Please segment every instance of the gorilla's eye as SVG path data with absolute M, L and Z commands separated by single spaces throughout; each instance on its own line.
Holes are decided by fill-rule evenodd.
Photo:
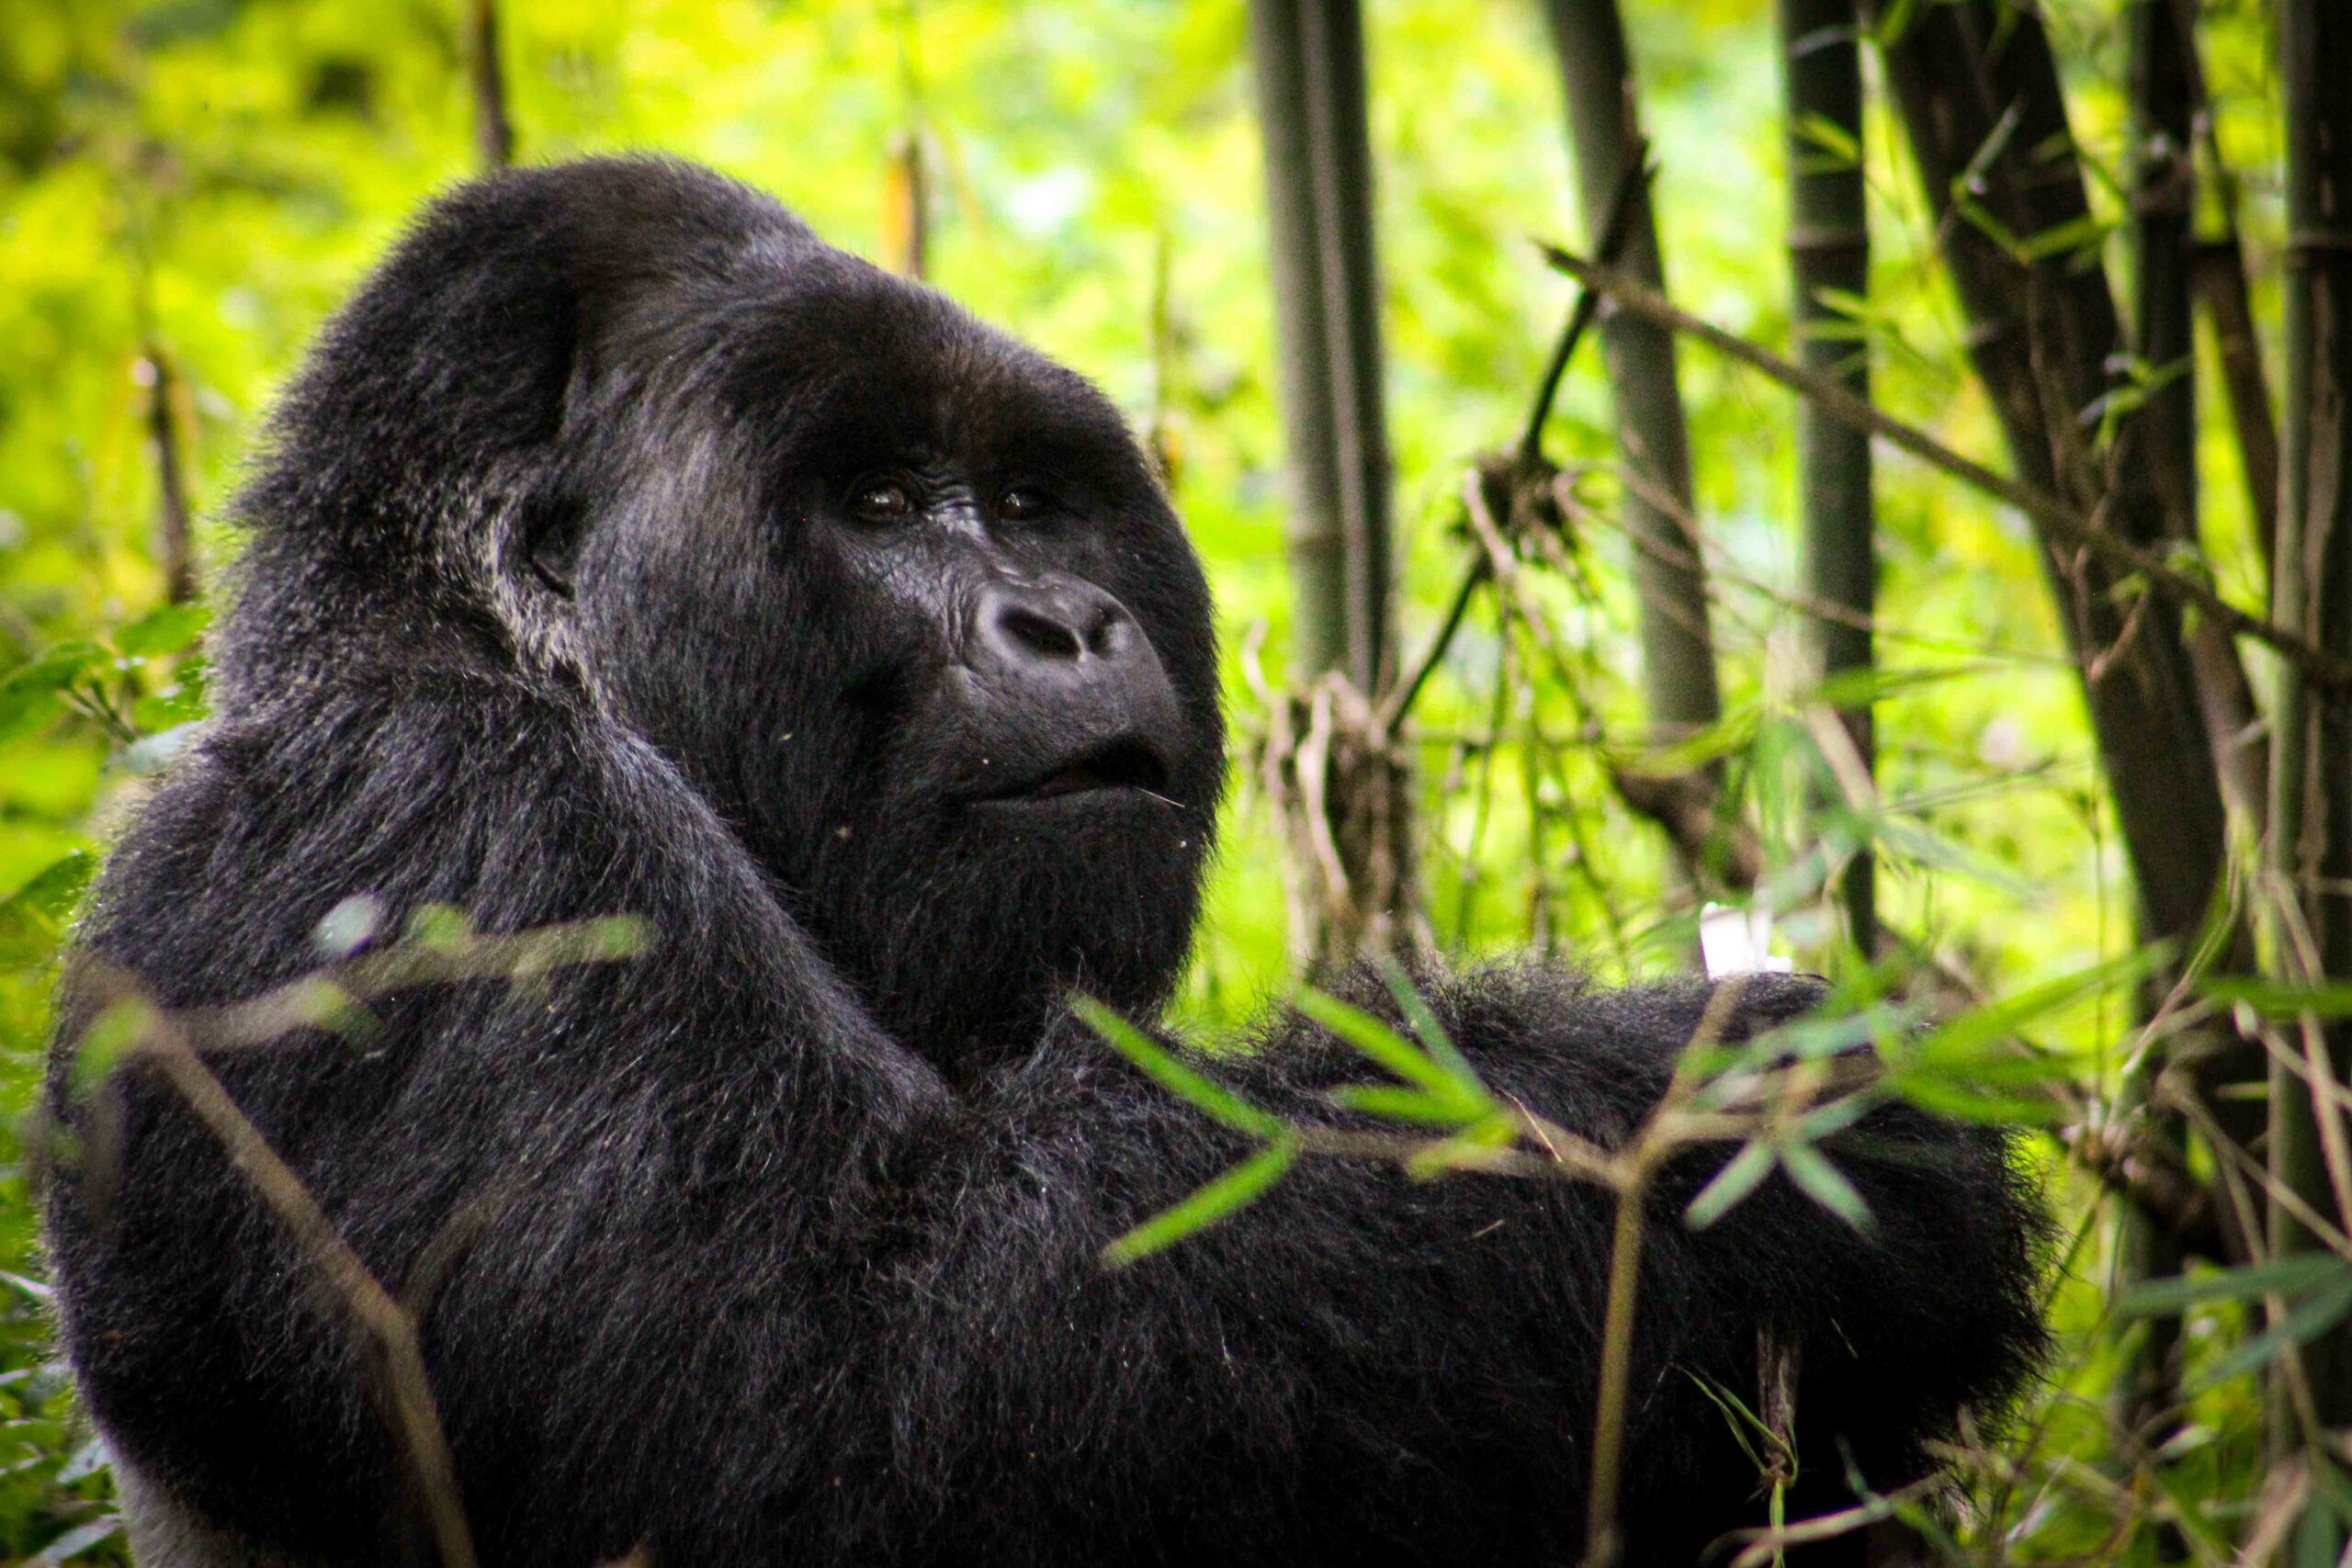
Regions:
M 910 516 L 914 510 L 913 502 L 906 486 L 895 480 L 876 479 L 863 482 L 856 488 L 852 503 L 854 512 L 871 521 L 899 521 Z
M 1043 514 L 1047 505 L 1047 498 L 1041 491 L 1026 486 L 1016 485 L 1008 488 L 1000 494 L 995 506 L 996 514 L 1000 520 L 1015 522 L 1034 519 Z

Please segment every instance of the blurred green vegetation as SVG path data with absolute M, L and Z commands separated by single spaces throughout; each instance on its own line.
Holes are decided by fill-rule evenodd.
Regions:
M 169 363 L 172 423 L 188 461 L 205 586 L 226 580 L 237 546 L 223 510 L 273 394 L 314 330 L 424 198 L 471 171 L 473 116 L 456 0 L 0 0 L 0 1117 L 10 1158 L 38 1082 L 55 944 L 91 862 L 202 700 L 196 614 L 163 613 L 149 348 Z M 1260 637 L 1277 681 L 1286 623 L 1271 288 L 1240 0 L 931 0 L 902 6 L 741 0 L 509 0 L 501 25 L 521 159 L 653 147 L 709 163 L 777 194 L 838 244 L 878 255 L 889 231 L 894 141 L 917 136 L 931 171 L 931 281 L 1099 380 L 1159 442 L 1218 592 L 1231 697 L 1245 741 L 1258 717 L 1242 657 Z M 2130 900 L 2070 666 L 2023 523 L 1952 482 L 1892 457 L 1880 464 L 1881 783 L 1896 831 L 1879 843 L 1886 920 L 1998 995 L 2096 967 L 2132 950 Z M 1464 558 L 1453 524 L 1465 463 L 1512 440 L 1570 293 L 1528 241 L 1578 241 L 1557 79 L 1535 6 L 1520 0 L 1381 0 L 1367 17 L 1407 649 L 1429 637 Z M 1611 977 L 1682 963 L 1692 928 L 1656 830 L 1624 811 L 1596 756 L 1572 750 L 1558 778 L 1478 768 L 1445 738 L 1485 728 L 1502 642 L 1474 618 L 1423 707 L 1424 874 L 1435 931 L 1477 951 L 1544 940 Z M 1628 0 L 1670 287 L 1684 306 L 1766 344 L 1788 343 L 1783 144 L 1770 0 Z M 1718 560 L 1723 676 L 1769 857 L 1796 888 L 1781 932 L 1804 967 L 1837 964 L 1800 813 L 1781 806 L 1799 666 L 1791 407 L 1782 394 L 1686 344 L 1682 359 L 1702 515 Z M 2056 1308 L 2065 1347 L 2005 1506 L 1978 1517 L 2017 1562 L 2153 1552 L 2139 1495 L 2154 1483 L 2225 1538 L 2240 1529 L 2259 1479 L 2254 1385 L 2244 1376 L 2208 1388 L 2167 1465 L 2111 1482 L 2112 1242 L 2097 1193 L 2051 1162 L 2071 1240 Z M 15 1166 L 0 1193 L 0 1556 L 120 1554 L 106 1529 L 106 1480 L 52 1363 L 27 1173 Z M 1879 402 L 1973 455 L 1998 453 L 1899 138 L 1874 100 L 1864 137 L 1877 252 L 1870 326 Z M 1637 734 L 1635 654 L 1604 389 L 1592 358 L 1573 367 L 1552 427 L 1552 457 L 1588 474 L 1598 605 L 1555 604 L 1589 682 L 1580 707 L 1537 678 L 1511 694 L 1550 729 Z M 1278 840 L 1242 767 L 1184 1016 L 1207 1029 L 1238 1019 L 1286 973 Z M 2241 176 L 2258 319 L 2275 331 L 2280 245 L 2278 110 L 2258 0 L 2212 0 L 2203 41 L 2222 150 Z M 2122 219 L 2124 25 L 2109 4 L 2048 4 L 2102 219 Z M 2215 375 L 2202 377 L 2206 534 L 2223 588 L 2258 604 L 2261 580 Z M 2132 1014 L 2127 971 L 2034 1025 L 2095 1101 L 2111 1091 Z M 2191 1312 L 2192 1358 L 2235 1339 L 2234 1306 Z M 1530 788 L 1575 831 L 1530 842 Z

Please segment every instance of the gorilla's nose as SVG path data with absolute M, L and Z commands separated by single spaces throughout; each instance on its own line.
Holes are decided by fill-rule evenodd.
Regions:
M 1106 697 L 1144 695 L 1143 688 L 1165 683 L 1155 654 L 1126 608 L 1105 591 L 1072 579 L 1019 582 L 998 579 L 980 587 L 973 605 L 964 661 L 978 673 L 1018 683 Z
M 959 782 L 977 801 L 1041 801 L 1065 797 L 1106 798 L 1100 792 L 1128 785 L 1165 803 L 1171 759 L 1182 742 L 1183 726 L 1173 686 L 1148 635 L 1114 595 L 1076 578 L 1051 573 L 1036 579 L 992 576 L 972 592 L 960 660 L 972 679 L 966 696 L 971 775 Z

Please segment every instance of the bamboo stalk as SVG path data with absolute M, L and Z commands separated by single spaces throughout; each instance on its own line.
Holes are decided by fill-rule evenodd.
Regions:
M 1639 599 L 1645 691 L 1657 739 L 1668 741 L 1712 725 L 1720 717 L 1720 701 L 1703 571 L 1679 518 L 1694 515 L 1690 454 L 1671 333 L 1620 311 L 1602 320 L 1603 348 L 1616 404 L 1619 445 L 1625 462 L 1679 506 L 1679 513 L 1660 508 L 1635 492 L 1624 501 L 1628 525 L 1635 540 L 1659 547 L 1635 551 L 1633 569 Z M 1545 8 L 1560 62 L 1573 140 L 1581 208 L 1596 231 L 1628 171 L 1639 167 L 1644 155 L 1631 64 L 1615 0 L 1548 0 Z M 1663 269 L 1650 193 L 1645 184 L 1633 189 L 1622 266 L 1627 274 L 1663 293 Z
M 1785 82 L 1792 196 L 1791 254 L 1797 361 L 1819 375 L 1834 378 L 1859 400 L 1869 398 L 1869 350 L 1832 296 L 1867 293 L 1870 261 L 1865 188 L 1860 156 L 1862 93 L 1853 0 L 1781 0 L 1778 12 Z M 1874 606 L 1876 580 L 1871 436 L 1808 400 L 1798 408 L 1798 458 L 1805 590 L 1814 600 L 1851 612 L 1849 618 L 1809 617 L 1807 625 L 1816 671 L 1821 678 L 1871 667 L 1873 654 L 1868 619 Z M 1865 955 L 1875 947 L 1874 863 L 1866 844 L 1847 863 L 1840 890 L 1851 942 Z M 1866 704 L 1839 714 L 1862 768 L 1870 769 L 1874 754 L 1873 722 Z
M 2335 0 L 2281 0 L 2277 13 L 2286 106 L 2289 255 L 2286 294 L 2286 410 L 2281 497 L 2273 578 L 2273 616 L 2338 653 L 2352 653 L 2352 484 L 2343 468 L 2352 443 L 2352 18 Z M 2270 864 L 2282 882 L 2278 956 L 2290 981 L 2352 980 L 2352 710 L 2291 665 L 2280 671 L 2271 818 Z M 2274 1063 L 2271 1089 L 2271 1170 L 2278 1182 L 2340 1227 L 2348 1217 L 2336 1204 L 2327 1134 L 2335 1108 L 2316 1109 L 2325 1086 Z M 2352 1423 L 2352 1329 L 2340 1325 L 2309 1342 L 2301 1356 L 2315 1417 L 2326 1427 Z M 2352 1077 L 2352 1024 L 2301 1021 L 2306 1072 L 2326 1071 L 2338 1085 Z M 2314 1230 L 2282 1202 L 2270 1209 L 2270 1241 L 2279 1253 L 2322 1246 Z M 2301 1436 L 2283 1410 L 2274 1425 L 2274 1440 L 2291 1448 Z
M 2195 187 L 2188 46 L 2173 0 L 2133 0 L 2130 16 L 2134 337 L 2141 374 L 2147 378 L 2142 431 L 2169 505 L 2165 521 L 2170 536 L 2192 542 L 2199 537 L 2195 367 L 2189 244 Z M 2125 1451 L 2139 1464 L 2179 1431 L 2181 1319 L 2159 1314 L 2140 1325 L 2113 1393 Z M 2119 1208 L 2119 1236 L 2125 1275 L 2135 1281 L 2178 1275 L 2184 1254 L 2174 1232 L 2134 1205 Z M 2121 1088 L 2118 1115 L 2138 1122 L 2168 1159 L 2186 1160 L 2181 1118 L 2150 1102 L 2165 1054 L 2150 1051 Z M 2258 824 L 2267 805 L 2257 784 L 2239 772 L 2248 760 L 2233 750 L 2221 757 L 2222 781 L 2235 806 Z M 2187 1555 L 2177 1527 L 2165 1526 L 2155 1543 L 2159 1561 L 2177 1562 Z M 2244 733 L 2228 709 L 2207 708 L 2206 718 L 2217 735 Z M 2211 692 L 2220 672 L 2209 652 L 2200 662 L 2200 691 Z M 2256 768 L 2267 752 L 2257 745 L 2250 756 Z M 2202 626 L 2199 636 L 2227 635 Z
M 2153 487 L 2136 420 L 2117 417 L 2104 449 L 2094 448 L 2088 424 L 2118 389 L 2111 367 L 2121 345 L 2119 317 L 2103 270 L 2054 240 L 2094 232 L 2054 64 L 2037 16 L 2020 8 L 1990 18 L 1982 5 L 1909 6 L 1901 0 L 1865 0 L 1865 15 L 1882 35 L 1886 73 L 1939 229 L 1951 276 L 1970 326 L 1971 355 L 1998 417 L 2015 471 L 2031 491 L 2068 497 L 2076 514 L 2100 521 L 2091 547 L 2041 514 L 2044 567 L 2071 646 L 2084 661 L 2088 714 L 2133 872 L 2143 935 L 2188 948 L 2209 911 L 2224 866 L 2225 818 L 2213 737 L 2175 598 L 2188 598 L 2207 612 L 2209 594 L 2132 599 L 2120 547 L 2146 559 L 2165 546 L 2164 507 Z
M 1390 671 L 1390 468 L 1385 429 L 1373 232 L 1371 170 L 1360 15 L 1355 1 L 1250 0 L 1250 23 L 1264 143 L 1278 314 L 1283 412 L 1295 495 L 1288 543 L 1296 598 L 1293 663 L 1300 676 L 1342 669 L 1361 692 L 1374 693 Z

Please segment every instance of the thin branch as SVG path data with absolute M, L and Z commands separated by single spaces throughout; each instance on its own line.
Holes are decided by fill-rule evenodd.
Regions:
M 201 1057 L 185 1022 L 157 1004 L 126 974 L 107 971 L 96 977 L 103 989 L 140 1008 L 139 1055 L 154 1065 L 307 1255 L 383 1359 L 390 1418 L 413 1469 L 443 1568 L 474 1568 L 477 1559 L 464 1515 L 454 1460 L 431 1391 L 415 1323 L 345 1240 L 306 1186 L 241 1109 Z
M 1739 336 L 1682 310 L 1662 297 L 1610 268 L 1539 241 L 1548 264 L 1607 294 L 1628 312 L 1693 338 L 1779 382 L 1852 425 L 2008 504 L 2046 525 L 2059 542 L 2099 558 L 2113 570 L 2141 576 L 2149 585 L 2195 608 L 2230 632 L 2263 642 L 2324 686 L 2352 689 L 2352 660 L 2328 652 L 2307 638 L 2235 607 L 2202 581 L 2110 533 L 2053 495 L 1997 472 L 1958 453 L 1916 427 L 1888 416 L 1830 378 L 1818 376 Z
M 468 20 L 469 62 L 475 108 L 475 140 L 479 163 L 485 171 L 502 170 L 512 164 L 514 152 L 514 136 L 509 113 L 500 46 L 496 0 L 470 0 Z

